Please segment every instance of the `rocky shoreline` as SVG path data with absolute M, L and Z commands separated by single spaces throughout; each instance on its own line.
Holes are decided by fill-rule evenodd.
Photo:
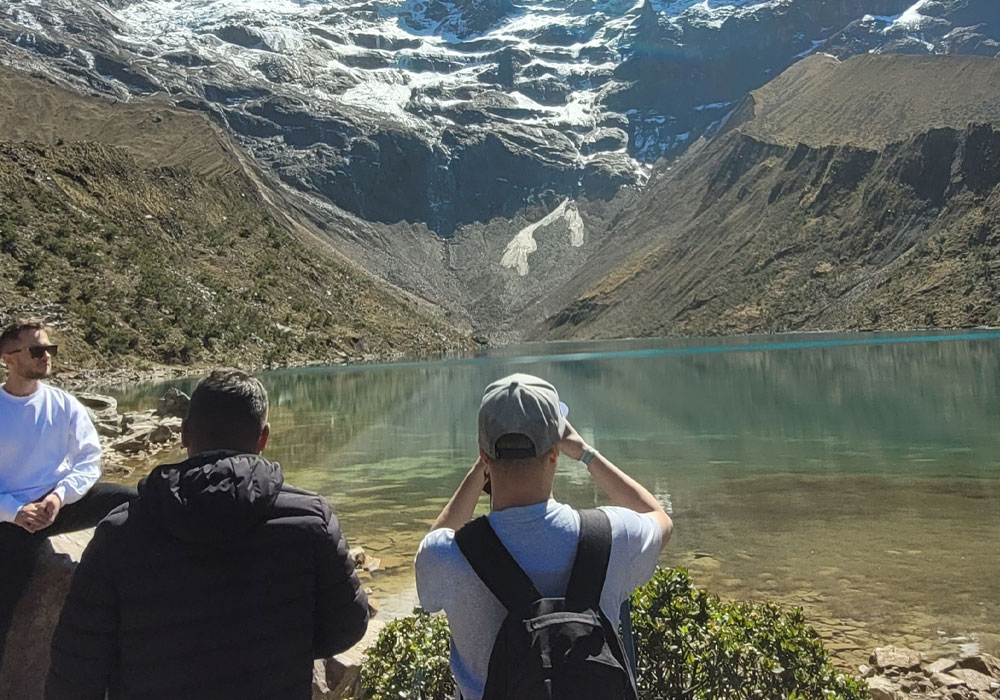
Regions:
M 103 455 L 102 463 L 104 474 L 113 477 L 130 476 L 136 468 L 151 465 L 158 454 L 176 448 L 180 445 L 181 427 L 190 400 L 188 395 L 171 387 L 159 400 L 155 409 L 119 413 L 116 400 L 109 396 L 85 392 L 74 394 L 88 410 L 100 437 Z
M 918 700 L 991 700 L 1000 697 L 1000 659 L 987 654 L 975 654 L 957 659 L 941 658 L 930 661 L 922 654 L 910 649 L 890 645 L 875 650 L 870 659 L 870 664 L 859 667 L 859 674 L 865 678 L 872 700 L 900 700 L 907 698 Z

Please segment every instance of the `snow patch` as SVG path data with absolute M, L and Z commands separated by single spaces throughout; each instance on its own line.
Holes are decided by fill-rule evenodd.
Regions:
M 812 40 L 810 48 L 809 48 L 795 56 L 796 59 L 803 58 L 815 52 L 817 48 L 825 43 L 825 40 Z
M 569 242 L 572 247 L 581 247 L 584 242 L 584 224 L 576 204 L 568 198 L 549 214 L 537 222 L 521 229 L 515 237 L 509 242 L 501 259 L 501 266 L 510 269 L 517 269 L 519 276 L 525 277 L 529 272 L 528 257 L 537 250 L 537 243 L 534 237 L 535 232 L 556 222 L 561 219 L 565 221 L 569 232 Z
M 411 87 L 391 79 L 387 81 L 377 80 L 369 80 L 349 89 L 337 97 L 340 102 L 389 116 L 406 123 L 413 121 L 412 116 L 406 113 L 405 109 L 410 99 L 412 92 Z
M 918 28 L 926 17 L 919 12 L 925 5 L 929 4 L 930 0 L 920 0 L 902 13 L 896 21 L 895 25 L 911 28 Z
M 888 15 L 878 15 L 866 14 L 861 20 L 865 22 L 871 22 L 875 21 L 888 25 L 882 30 L 883 34 L 888 34 L 894 29 L 900 28 L 911 30 L 919 30 L 927 17 L 919 11 L 931 1 L 929 0 L 919 0 L 915 4 L 911 6 L 901 14 L 892 16 Z
M 733 103 L 730 102 L 719 102 L 697 106 L 693 109 L 698 112 L 709 110 L 715 110 L 722 109 Z

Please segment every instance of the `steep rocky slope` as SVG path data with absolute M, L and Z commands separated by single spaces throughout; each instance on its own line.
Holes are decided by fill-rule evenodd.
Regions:
M 994 72 L 974 80 L 939 54 L 996 55 L 1000 50 L 1000 6 L 993 0 L 565 0 L 475 2 L 427 0 L 262 2 L 250 0 L 21 0 L 0 5 L 0 62 L 85 92 L 116 98 L 122 113 L 147 107 L 206 115 L 252 157 L 255 182 L 273 174 L 285 186 L 260 189 L 285 226 L 307 230 L 372 272 L 448 314 L 448 321 L 495 343 L 519 339 L 572 302 L 600 278 L 663 242 L 637 223 L 637 210 L 661 197 L 666 211 L 645 216 L 669 219 L 671 232 L 686 225 L 679 193 L 704 196 L 693 184 L 681 183 L 673 194 L 662 184 L 695 167 L 686 159 L 673 168 L 657 159 L 681 157 L 689 147 L 707 154 L 702 140 L 738 126 L 763 144 L 882 148 L 937 127 L 965 128 L 967 110 L 992 124 Z M 893 69 L 856 70 L 860 99 L 824 58 L 919 53 L 939 69 L 931 88 L 904 95 Z M 25 108 L 43 115 L 51 138 L 82 128 L 58 115 L 59 105 L 40 101 Z M 181 143 L 176 154 L 154 144 L 142 150 L 153 164 L 171 164 L 174 157 L 204 158 Z M 137 112 L 138 140 L 152 122 Z M 938 113 L 908 104 L 935 99 Z M 871 115 L 886 115 L 876 129 Z
M 804 55 L 824 51 L 842 57 L 867 52 L 1000 53 L 1000 27 L 994 0 L 541 0 L 537 1 L 337 0 L 263 3 L 256 0 L 22 0 L 0 6 L 0 61 L 120 98 L 165 94 L 184 107 L 209 112 L 285 182 L 369 221 L 421 223 L 440 235 L 452 236 L 464 225 L 513 218 L 526 207 L 555 208 L 566 196 L 606 200 L 625 186 L 642 185 L 647 175 L 645 163 L 682 152 L 701 135 L 717 129 L 747 91 L 760 87 Z
M 558 293 L 575 299 L 532 332 L 539 337 L 610 337 L 634 335 L 741 333 L 796 330 L 943 327 L 1000 323 L 1000 228 L 1000 139 L 998 61 L 992 58 L 859 57 L 843 63 L 819 57 L 804 62 L 746 103 L 743 121 L 688 154 L 671 169 L 663 169 L 615 233 L 613 244 L 587 261 L 594 275 L 573 281 Z
M 404 296 L 347 261 L 286 214 L 276 214 L 268 200 L 276 197 L 220 133 L 203 116 L 160 104 L 127 105 L 85 98 L 8 71 L 0 71 L 3 98 L 0 114 L 0 172 L 0 322 L 23 313 L 44 314 L 68 343 L 71 364 L 86 366 L 142 362 L 266 364 L 429 353 L 468 345 L 463 336 Z

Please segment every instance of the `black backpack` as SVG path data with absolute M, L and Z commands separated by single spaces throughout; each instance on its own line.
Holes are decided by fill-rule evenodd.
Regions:
M 599 607 L 611 549 L 611 525 L 606 514 L 599 510 L 580 511 L 581 527 L 578 547 L 565 598 L 543 598 L 528 576 L 502 544 L 485 516 L 473 520 L 456 533 L 456 542 L 477 575 L 509 612 L 497 635 L 489 662 L 483 700 L 637 700 L 635 681 L 626 662 L 620 637 Z

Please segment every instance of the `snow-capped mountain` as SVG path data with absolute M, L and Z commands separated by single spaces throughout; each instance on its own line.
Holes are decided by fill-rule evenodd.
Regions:
M 678 154 L 697 138 L 720 127 L 741 99 L 802 56 L 821 51 L 841 56 L 874 51 L 999 53 L 996 0 L 667 0 L 162 0 L 24 0 L 0 4 L 0 61 L 123 99 L 137 99 L 159 93 L 186 107 L 211 112 L 286 183 L 368 220 L 421 222 L 447 237 L 464 224 L 510 216 L 534 202 L 554 206 L 568 196 L 608 199 L 623 187 L 642 183 L 653 160 Z

